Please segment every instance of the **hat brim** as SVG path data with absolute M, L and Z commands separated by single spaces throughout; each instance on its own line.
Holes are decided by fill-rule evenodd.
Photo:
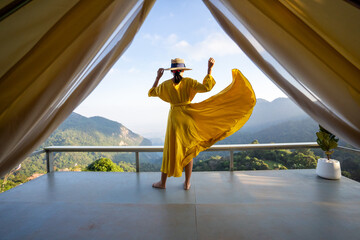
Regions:
M 176 67 L 174 68 L 168 68 L 163 70 L 193 70 L 189 68 L 180 67 Z

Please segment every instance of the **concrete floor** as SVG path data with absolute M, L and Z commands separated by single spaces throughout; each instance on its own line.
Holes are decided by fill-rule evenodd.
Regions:
M 160 173 L 111 173 L 79 172 L 57 172 L 45 175 L 8 191 L 0 195 L 0 239 L 154 239 L 333 239 L 360 239 L 360 184 L 344 177 L 339 181 L 326 180 L 317 177 L 314 170 L 287 170 L 283 171 L 198 172 L 193 173 L 192 187 L 188 192 L 182 189 L 183 178 L 169 178 L 166 190 L 151 189 L 151 184 L 159 178 Z

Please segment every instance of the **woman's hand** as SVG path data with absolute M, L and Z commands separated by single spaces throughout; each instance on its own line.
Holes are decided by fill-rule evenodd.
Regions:
M 214 59 L 210 57 L 210 59 L 208 61 L 208 74 L 211 74 L 212 68 L 214 66 L 215 60 Z
M 157 87 L 158 83 L 164 72 L 164 68 L 159 68 L 157 72 L 157 76 L 153 85 L 153 87 Z
M 160 79 L 162 76 L 164 72 L 164 68 L 159 68 L 157 72 L 157 79 Z

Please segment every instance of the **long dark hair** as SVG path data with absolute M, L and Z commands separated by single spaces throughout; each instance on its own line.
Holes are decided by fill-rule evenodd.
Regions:
M 175 71 L 174 73 L 173 71 L 174 77 L 174 81 L 177 85 L 182 79 L 182 76 L 180 75 L 181 71 Z

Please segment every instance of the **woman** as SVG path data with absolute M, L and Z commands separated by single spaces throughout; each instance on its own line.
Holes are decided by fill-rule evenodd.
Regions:
M 256 101 L 255 95 L 250 84 L 244 76 L 237 69 L 233 69 L 233 81 L 229 86 L 219 93 L 200 103 L 190 103 L 196 94 L 200 92 L 207 92 L 211 90 L 216 83 L 211 74 L 215 62 L 213 58 L 209 58 L 207 74 L 204 79 L 202 84 L 191 78 L 183 78 L 183 74 L 185 70 L 192 70 L 186 67 L 183 59 L 176 58 L 171 61 L 171 68 L 166 69 L 160 68 L 153 86 L 149 91 L 149 96 L 158 96 L 163 100 L 170 103 L 171 107 L 169 111 L 168 122 L 166 133 L 161 171 L 161 180 L 153 184 L 153 187 L 158 188 L 165 189 L 167 177 L 173 176 L 180 177 L 185 167 L 185 175 L 184 190 L 190 189 L 190 180 L 193 164 L 193 159 L 200 152 L 208 148 L 216 142 L 225 138 L 238 130 L 243 126 L 250 116 Z M 165 81 L 158 86 L 158 83 L 163 74 L 164 70 L 171 70 L 174 76 L 172 79 Z

